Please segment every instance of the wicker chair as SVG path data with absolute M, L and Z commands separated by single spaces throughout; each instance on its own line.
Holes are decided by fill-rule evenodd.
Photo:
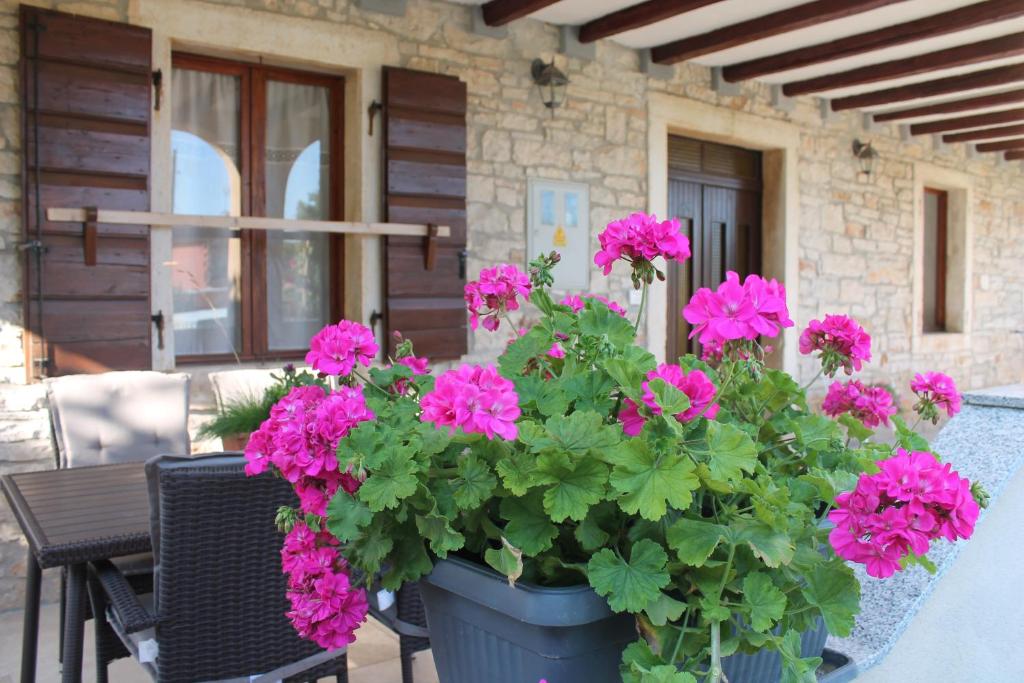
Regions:
M 273 476 L 245 477 L 243 457 L 236 454 L 217 454 L 192 458 L 160 456 L 147 462 L 155 568 L 153 594 L 138 597 L 115 566 L 108 562 L 95 563 L 90 574 L 90 593 L 95 614 L 102 615 L 132 653 L 158 682 L 180 682 L 247 679 L 299 662 L 302 667 L 314 665 L 300 673 L 286 672 L 274 678 L 290 681 L 308 681 L 332 674 L 340 681 L 347 681 L 345 653 L 327 653 L 297 636 L 284 615 L 288 607 L 280 561 L 281 534 L 275 529 L 274 518 L 280 505 L 295 505 L 295 495 L 287 482 Z M 106 680 L 106 662 L 97 656 L 98 680 Z
M 57 468 L 81 467 L 122 462 L 143 462 L 156 455 L 167 452 L 188 453 L 190 445 L 187 423 L 189 408 L 189 375 L 142 371 L 125 371 L 86 375 L 73 375 L 51 378 L 45 381 L 52 440 Z M 116 563 L 138 590 L 151 590 L 152 556 L 146 553 L 117 559 Z M 110 658 L 127 655 L 118 639 L 111 632 L 99 633 L 101 650 L 110 649 L 105 655 Z M 66 592 L 66 575 L 62 570 L 60 612 L 60 654 L 63 650 Z

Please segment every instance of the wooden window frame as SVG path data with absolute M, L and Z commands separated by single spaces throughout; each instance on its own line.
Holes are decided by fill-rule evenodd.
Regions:
M 930 194 L 935 195 L 937 199 L 935 245 L 936 254 L 935 273 L 935 328 L 931 330 L 925 330 L 925 333 L 934 333 L 939 334 L 947 332 L 946 297 L 946 289 L 948 262 L 948 216 L 949 195 L 948 191 L 936 188 L 924 187 L 925 196 Z
M 229 60 L 176 51 L 172 56 L 172 67 L 229 75 L 239 78 L 240 115 L 239 128 L 240 145 L 241 209 L 242 216 L 266 216 L 266 198 L 264 168 L 267 80 L 323 87 L 329 90 L 330 140 L 330 167 L 328 185 L 328 220 L 344 220 L 344 77 Z M 236 359 L 242 361 L 294 360 L 303 358 L 308 349 L 268 349 L 267 279 L 266 274 L 267 234 L 261 230 L 241 230 L 241 345 Z M 336 320 L 342 318 L 344 301 L 344 235 L 331 235 L 329 241 L 329 319 Z M 229 362 L 236 362 L 235 353 L 175 355 L 175 365 Z

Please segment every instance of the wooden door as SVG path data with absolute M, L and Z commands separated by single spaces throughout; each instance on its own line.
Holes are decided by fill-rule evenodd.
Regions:
M 690 351 L 701 353 L 696 340 L 687 341 L 690 328 L 679 312 L 700 287 L 716 288 L 730 270 L 735 271 L 742 277 L 761 270 L 761 161 L 759 152 L 672 136 L 669 141 L 668 211 L 670 215 L 679 219 L 691 242 L 692 258 L 684 263 L 673 262 L 669 267 L 668 340 L 668 359 L 674 359 Z

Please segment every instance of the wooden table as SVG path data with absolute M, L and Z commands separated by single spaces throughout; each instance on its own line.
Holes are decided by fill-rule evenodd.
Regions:
M 62 680 L 66 683 L 81 682 L 84 628 L 85 624 L 87 563 L 151 551 L 148 494 L 143 462 L 14 474 L 0 477 L 0 485 L 29 544 L 27 567 L 21 678 L 22 683 L 35 681 L 38 630 L 41 569 L 63 566 L 68 568 L 68 577 L 62 663 Z

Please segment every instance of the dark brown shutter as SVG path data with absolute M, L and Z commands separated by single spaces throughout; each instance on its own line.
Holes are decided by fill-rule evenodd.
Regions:
M 151 367 L 150 259 L 148 226 L 85 225 L 47 222 L 45 212 L 48 207 L 96 207 L 102 209 L 149 210 L 151 71 L 151 35 L 148 29 L 21 6 L 21 61 L 24 145 L 23 202 L 26 247 L 24 297 L 30 376 L 53 375 Z M 38 239 L 43 250 L 30 247 Z
M 424 238 L 386 237 L 385 316 L 389 351 L 394 348 L 392 332 L 397 330 L 414 343 L 417 354 L 439 359 L 457 358 L 467 352 L 467 318 L 463 298 L 465 279 L 466 214 L 466 85 L 455 77 L 384 67 L 384 200 L 386 221 L 395 222 L 428 223 L 451 226 L 452 236 L 438 241 L 433 269 L 427 270 Z

